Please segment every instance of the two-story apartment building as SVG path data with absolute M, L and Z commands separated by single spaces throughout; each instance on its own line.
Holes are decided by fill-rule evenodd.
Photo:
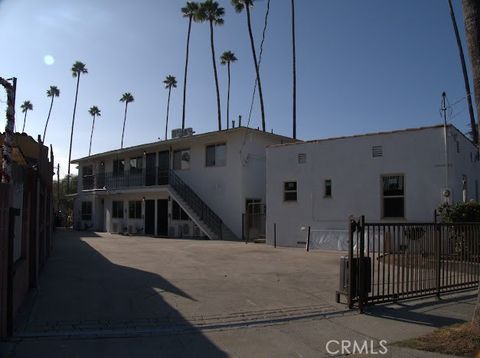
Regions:
M 242 234 L 242 215 L 249 207 L 248 203 L 265 203 L 266 180 L 265 175 L 266 160 L 265 151 L 268 145 L 292 142 L 291 138 L 244 127 L 238 127 L 233 129 L 179 137 L 93 155 L 72 161 L 78 165 L 79 180 L 78 191 L 75 201 L 75 227 L 80 229 L 161 236 L 205 236 L 212 239 L 239 239 Z
M 453 203 L 465 200 L 479 200 L 480 161 L 478 147 L 452 125 L 446 126 L 435 126 L 352 136 L 270 146 L 267 150 L 267 214 L 266 233 L 267 243 L 273 244 L 276 230 L 276 245 L 289 246 L 304 246 L 310 226 L 310 242 L 313 247 L 328 249 L 347 249 L 347 222 L 350 215 L 357 216 L 364 215 L 369 222 L 433 222 L 434 210 L 445 201 Z

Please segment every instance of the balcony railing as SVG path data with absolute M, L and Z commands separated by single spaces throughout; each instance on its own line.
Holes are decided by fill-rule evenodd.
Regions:
M 151 170 L 145 170 L 141 172 L 123 172 L 117 173 L 113 172 L 99 173 L 92 175 L 84 176 L 82 179 L 82 190 L 105 189 L 110 190 L 135 187 L 139 187 L 157 185 L 168 185 L 168 176 L 169 170 L 157 168 Z

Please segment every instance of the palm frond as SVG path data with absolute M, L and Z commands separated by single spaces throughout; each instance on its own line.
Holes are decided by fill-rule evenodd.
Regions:
M 125 92 L 122 96 L 120 100 L 120 102 L 128 102 L 126 103 L 134 102 L 134 98 L 132 94 L 129 92 Z
M 25 100 L 21 106 L 22 112 L 24 113 L 29 110 L 33 110 L 33 106 L 31 102 L 29 100 Z
M 101 112 L 99 108 L 96 106 L 92 106 L 88 111 L 90 115 L 95 116 L 101 116 Z

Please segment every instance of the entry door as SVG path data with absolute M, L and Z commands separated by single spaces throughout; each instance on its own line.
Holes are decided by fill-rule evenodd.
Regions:
M 155 169 L 156 153 L 147 153 L 146 156 L 146 160 L 145 185 L 148 186 L 155 185 L 156 179 L 155 173 L 156 175 Z
M 145 234 L 150 235 L 154 235 L 155 233 L 155 200 L 146 200 L 145 203 Z
M 157 200 L 157 235 L 160 236 L 168 236 L 168 200 Z
M 158 167 L 158 184 L 160 185 L 164 185 L 168 184 L 168 173 L 170 166 L 170 152 L 168 151 L 163 151 L 158 153 L 159 158 Z

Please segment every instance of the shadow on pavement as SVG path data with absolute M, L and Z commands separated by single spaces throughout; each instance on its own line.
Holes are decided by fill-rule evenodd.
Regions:
M 59 231 L 56 236 L 54 251 L 41 275 L 40 286 L 34 299 L 29 307 L 24 308 L 27 313 L 24 320 L 17 328 L 17 335 L 23 339 L 16 347 L 16 356 L 27 356 L 31 354 L 42 356 L 37 350 L 43 347 L 50 357 L 56 356 L 56 348 L 60 357 L 70 352 L 75 357 L 77 351 L 82 351 L 90 357 L 103 356 L 107 353 L 113 356 L 164 356 L 162 352 L 175 355 L 195 355 L 221 357 L 226 355 L 198 330 L 194 327 L 174 308 L 165 300 L 195 300 L 190 295 L 176 287 L 159 275 L 133 268 L 118 265 L 110 261 L 81 238 L 92 238 L 99 235 L 89 232 Z M 90 341 L 91 338 L 105 338 Z M 115 244 L 110 248 L 115 251 Z M 91 348 L 85 352 L 86 346 Z
M 469 320 L 474 308 L 474 301 L 477 296 L 476 294 L 466 293 L 459 296 L 457 295 L 451 297 L 437 299 L 435 298 L 419 301 L 406 301 L 388 305 L 380 305 L 368 307 L 367 315 L 403 322 L 419 324 L 432 327 L 439 327 L 451 325 L 459 323 L 463 323 Z M 459 305 L 463 306 L 461 310 Z M 454 309 L 451 308 L 455 305 Z

